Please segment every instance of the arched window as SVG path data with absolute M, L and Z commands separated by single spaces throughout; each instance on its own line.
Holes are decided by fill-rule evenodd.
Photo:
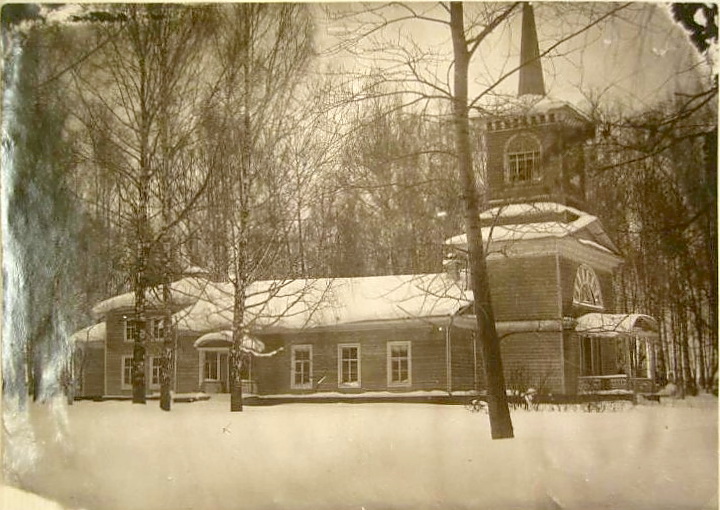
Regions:
M 603 304 L 599 282 L 594 270 L 585 264 L 579 266 L 575 276 L 573 296 L 573 303 L 595 307 L 602 308 Z
M 540 177 L 540 167 L 541 145 L 539 141 L 534 136 L 527 134 L 519 134 L 510 139 L 506 145 L 505 156 L 505 181 L 509 184 L 514 184 L 532 182 Z

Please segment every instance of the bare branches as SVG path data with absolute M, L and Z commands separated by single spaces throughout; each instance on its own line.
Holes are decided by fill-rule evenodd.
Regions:
M 631 5 L 629 2 L 613 8 L 601 16 L 568 35 L 563 37 L 541 52 L 536 59 L 540 59 L 548 55 L 560 46 L 582 34 Z M 486 96 L 495 89 L 508 78 L 520 70 L 520 68 L 529 62 L 524 62 L 501 75 L 501 76 L 489 85 L 485 87 L 483 91 L 470 101 L 469 107 L 474 108 L 481 99 Z
M 504 10 L 501 14 L 491 19 L 491 21 L 476 35 L 467 40 L 467 44 L 471 47 L 467 50 L 471 58 L 479 46 L 486 38 L 490 34 L 501 24 L 507 19 L 516 7 L 520 5 L 520 2 L 515 2 Z

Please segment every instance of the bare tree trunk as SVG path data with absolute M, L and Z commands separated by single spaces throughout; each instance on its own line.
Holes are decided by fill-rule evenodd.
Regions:
M 680 330 L 681 328 L 680 344 L 682 355 L 682 367 L 684 387 L 684 394 L 697 395 L 697 390 L 694 377 L 691 366 L 689 342 L 688 337 L 688 329 L 687 318 L 684 307 L 681 304 L 680 308 L 682 311 L 680 314 Z
M 230 354 L 231 372 L 231 412 L 243 412 L 242 377 L 242 367 L 243 359 L 242 344 L 245 333 L 244 327 L 245 295 L 248 283 L 248 242 L 250 213 L 249 209 L 250 191 L 251 149 L 250 141 L 251 123 L 249 109 L 249 94 L 245 94 L 244 100 L 245 106 L 243 116 L 242 151 L 239 167 L 238 183 L 239 189 L 239 217 L 236 240 L 234 267 L 235 284 L 233 326 L 233 342 Z M 249 69 L 244 74 L 246 90 L 249 90 Z M 250 41 L 249 32 L 249 23 L 247 23 L 248 36 L 246 40 Z
M 233 324 L 233 339 L 230 351 L 230 372 L 229 376 L 230 382 L 230 412 L 243 412 L 242 374 L 242 368 L 243 358 L 242 345 L 244 334 L 243 324 L 244 316 L 244 303 L 246 282 L 242 275 L 235 283 L 235 290 Z M 236 274 L 242 274 L 239 270 Z
M 145 359 L 147 332 L 146 305 L 147 269 L 149 254 L 147 238 L 147 191 L 145 186 L 141 186 L 140 194 L 142 210 L 137 231 L 137 248 L 136 261 L 137 267 L 134 277 L 135 307 L 134 312 L 134 337 L 132 372 L 132 403 L 146 404 Z
M 168 235 L 167 231 L 163 236 L 163 259 L 162 263 L 163 271 L 163 284 L 162 288 L 163 296 L 163 353 L 160 374 L 160 383 L 161 389 L 160 404 L 160 408 L 165 411 L 171 411 L 172 400 L 171 389 L 172 391 L 174 356 L 174 330 L 172 326 L 171 310 L 172 298 L 170 284 L 171 278 L 169 272 L 169 242 Z
M 453 111 L 456 151 L 465 207 L 465 219 L 471 278 L 474 297 L 474 310 L 477 320 L 477 328 L 480 333 L 486 379 L 488 405 L 492 439 L 513 438 L 513 428 L 507 403 L 499 340 L 496 330 L 481 232 L 478 199 L 475 183 L 469 125 L 468 100 L 468 71 L 470 56 L 465 35 L 463 4 L 454 1 L 450 6 L 452 39 L 454 52 L 454 80 Z

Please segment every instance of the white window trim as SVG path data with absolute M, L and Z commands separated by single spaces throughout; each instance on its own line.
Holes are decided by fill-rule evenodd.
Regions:
M 123 338 L 124 342 L 128 343 L 132 343 L 133 339 L 132 338 L 128 338 L 127 331 L 127 326 L 129 321 L 135 322 L 134 318 L 126 316 L 123 316 Z M 135 323 L 135 328 L 137 328 L 137 324 Z
M 389 341 L 387 344 L 387 383 L 388 387 L 410 387 L 412 384 L 412 345 L 410 341 Z M 392 346 L 402 346 L 407 348 L 408 372 L 408 377 L 407 381 L 393 381 L 392 362 Z
M 123 355 L 121 359 L 121 389 L 125 390 L 132 389 L 132 365 L 133 355 Z M 130 363 L 130 380 L 128 381 L 125 380 L 125 369 L 126 363 Z
M 543 155 L 543 146 L 541 141 L 535 134 L 527 132 L 521 132 L 510 137 L 505 144 L 503 154 L 503 179 L 505 185 L 518 186 L 533 184 L 542 180 L 542 176 L 540 170 L 540 165 Z M 535 158 L 534 171 L 531 179 L 526 181 L 512 181 L 510 178 L 510 155 L 509 148 L 517 139 L 523 137 L 531 138 L 537 145 L 537 151 L 512 152 L 512 154 L 537 153 Z
M 162 342 L 164 338 L 160 337 L 155 337 L 154 333 L 155 331 L 155 324 L 158 322 L 162 323 L 164 317 L 151 317 L 146 319 L 146 340 L 153 341 Z M 127 333 L 127 325 L 129 321 L 135 322 L 135 326 L 137 329 L 137 323 L 134 317 L 125 315 L 123 317 L 123 336 L 124 342 L 129 343 L 133 342 L 133 338 L 128 338 Z
M 205 355 L 208 352 L 216 352 L 220 354 L 228 354 L 226 358 L 228 365 L 228 376 L 229 378 L 229 349 L 225 347 L 215 347 L 213 348 L 202 348 L 198 349 L 199 363 L 198 380 L 200 384 L 207 382 L 218 382 L 222 380 L 221 375 L 222 374 L 221 367 L 221 357 L 218 355 L 217 359 L 218 379 L 207 379 L 204 377 Z
M 221 378 L 221 368 L 220 363 L 221 357 L 218 351 L 207 351 L 203 353 L 203 381 L 208 382 L 219 382 Z M 216 357 L 215 362 L 216 368 L 217 378 L 208 378 L 204 372 L 205 365 L 207 361 L 206 357 L 208 352 L 214 352 Z
M 313 383 L 313 348 L 312 344 L 298 344 L 291 347 L 290 385 L 291 389 L 312 389 Z M 295 382 L 296 368 L 296 351 L 301 350 L 309 350 L 309 383 L 298 384 Z
M 361 345 L 358 343 L 346 343 L 342 344 L 338 344 L 337 354 L 338 368 L 338 388 L 360 388 L 362 379 L 361 374 L 362 365 L 361 360 Z M 357 348 L 357 381 L 350 383 L 343 383 L 343 365 L 342 352 L 343 348 Z
M 593 268 L 586 264 L 580 264 L 577 269 L 575 274 L 575 278 L 573 281 L 573 296 L 572 301 L 573 305 L 584 307 L 594 310 L 601 311 L 605 309 L 604 304 L 604 300 L 602 294 L 602 289 L 599 278 Z M 591 276 L 591 282 L 583 282 L 587 284 L 593 283 L 597 288 L 597 298 L 601 304 L 594 304 L 576 299 L 576 292 L 578 284 L 578 279 L 582 271 Z
M 158 337 L 155 336 L 155 327 L 157 323 L 158 323 L 162 324 L 163 318 L 150 318 L 148 320 L 150 327 L 150 339 L 153 341 L 157 341 L 162 342 L 163 340 L 162 336 Z
M 148 365 L 149 371 L 147 376 L 148 378 L 148 387 L 151 389 L 159 389 L 161 385 L 160 382 L 161 372 L 162 356 L 150 356 Z M 155 363 L 161 363 L 158 366 L 158 383 L 153 383 L 153 371 Z

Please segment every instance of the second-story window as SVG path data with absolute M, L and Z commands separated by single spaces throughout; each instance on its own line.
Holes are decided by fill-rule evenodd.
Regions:
M 125 339 L 124 337 L 125 342 L 132 342 L 135 340 L 136 330 L 136 321 L 129 318 L 125 318 Z
M 533 136 L 526 134 L 521 134 L 510 139 L 506 147 L 505 156 L 505 182 L 508 184 L 515 184 L 528 183 L 538 179 L 540 176 L 540 161 L 541 153 L 539 141 Z
M 573 304 L 586 306 L 601 309 L 603 308 L 603 303 L 600 284 L 598 279 L 593 269 L 585 264 L 581 264 L 577 270 L 574 283 L 573 296 Z
M 164 318 L 155 318 L 151 320 L 152 332 L 152 339 L 156 341 L 164 341 Z

